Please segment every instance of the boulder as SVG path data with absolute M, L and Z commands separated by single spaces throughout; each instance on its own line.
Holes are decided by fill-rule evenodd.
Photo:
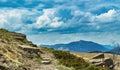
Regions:
M 94 56 L 93 55 L 92 59 L 101 59 L 105 58 L 104 54 L 102 53 L 99 54 Z
M 27 52 L 32 54 L 33 53 L 38 54 L 36 55 L 40 55 L 40 51 L 41 52 L 39 48 L 35 47 L 32 47 L 24 45 L 19 45 L 19 48 Z

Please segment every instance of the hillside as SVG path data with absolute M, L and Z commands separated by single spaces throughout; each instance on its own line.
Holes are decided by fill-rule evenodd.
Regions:
M 45 51 L 43 50 L 42 52 L 41 48 L 39 48 L 31 42 L 27 40 L 25 35 L 19 33 L 11 32 L 8 31 L 4 29 L 0 29 L 0 69 L 3 70 L 39 70 L 37 69 L 42 70 L 47 70 L 45 69 L 49 70 L 49 69 L 51 70 L 56 69 L 55 65 L 51 64 L 46 66 L 43 64 L 41 64 L 41 62 L 43 59 L 44 55 L 47 55 L 48 53 L 49 52 L 41 53 Z M 53 59 L 54 59 L 53 55 L 51 55 L 49 54 L 48 58 Z
M 72 52 L 72 54 L 78 57 L 81 57 L 87 61 L 91 60 L 94 56 L 99 54 L 101 53 L 84 53 Z M 114 59 L 115 65 L 116 63 L 114 70 L 120 70 L 120 66 L 116 64 L 117 63 L 120 63 L 120 55 L 115 55 L 107 53 L 104 53 L 105 57 L 105 58 L 109 58 L 113 59 L 113 55 L 114 57 Z
M 42 45 L 49 48 L 53 48 L 57 50 L 64 50 L 74 52 L 102 52 L 109 51 L 111 48 L 104 46 L 94 42 L 90 41 L 87 41 L 81 40 L 79 41 L 71 42 L 67 44 L 63 44 L 49 45 Z
M 78 57 L 74 55 L 73 55 L 69 52 L 62 51 L 51 49 L 40 47 L 39 47 L 31 42 L 27 40 L 25 35 L 20 33 L 10 32 L 4 29 L 0 29 L 0 69 L 3 70 L 106 70 L 100 67 L 94 66 L 90 64 L 80 57 Z

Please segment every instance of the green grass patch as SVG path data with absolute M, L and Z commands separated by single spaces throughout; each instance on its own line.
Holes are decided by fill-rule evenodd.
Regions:
M 35 58 L 34 61 L 38 62 L 40 65 L 42 63 L 42 59 L 40 58 Z
M 79 57 L 78 57 L 74 55 L 69 52 L 58 50 L 49 49 L 47 50 L 51 51 L 59 62 L 58 65 L 60 65 L 60 64 L 70 68 L 74 68 L 76 70 L 107 70 L 105 69 L 104 68 L 92 65 L 84 60 L 83 58 Z

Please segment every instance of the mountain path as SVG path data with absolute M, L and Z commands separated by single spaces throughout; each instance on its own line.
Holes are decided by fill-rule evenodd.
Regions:
M 55 58 L 53 54 L 49 52 L 43 51 L 45 52 L 41 54 L 41 58 L 47 58 L 51 60 L 51 63 L 49 64 L 41 64 L 38 69 L 37 67 L 35 67 L 37 68 L 32 70 L 58 70 L 54 64 L 53 63 L 55 62 Z M 34 65 L 36 66 L 38 65 Z

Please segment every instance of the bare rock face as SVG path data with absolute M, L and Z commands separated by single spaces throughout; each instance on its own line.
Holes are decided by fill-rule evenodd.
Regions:
M 21 40 L 22 41 L 26 39 L 26 36 L 25 35 L 20 33 L 16 33 L 12 32 L 11 35 L 17 40 Z
M 19 33 L 11 32 L 11 34 L 16 41 L 21 41 L 32 46 L 32 47 L 36 47 L 38 46 L 32 43 L 32 42 L 27 40 L 26 37 L 26 35 Z
M 97 55 L 92 57 L 92 59 L 101 59 L 106 57 L 103 55 L 105 54 L 101 53 Z
M 114 66 L 113 59 L 109 58 L 106 58 L 103 53 L 101 53 L 95 56 L 92 56 L 94 57 L 90 60 L 88 61 L 91 63 L 97 66 L 100 66 L 109 68 L 111 70 L 112 69 L 113 70 Z
M 109 67 L 114 64 L 112 59 L 110 58 L 106 58 L 104 61 L 108 67 Z
M 19 48 L 31 54 L 34 53 L 38 55 L 39 57 L 41 52 L 39 48 L 35 47 L 33 47 L 25 45 L 19 45 Z

